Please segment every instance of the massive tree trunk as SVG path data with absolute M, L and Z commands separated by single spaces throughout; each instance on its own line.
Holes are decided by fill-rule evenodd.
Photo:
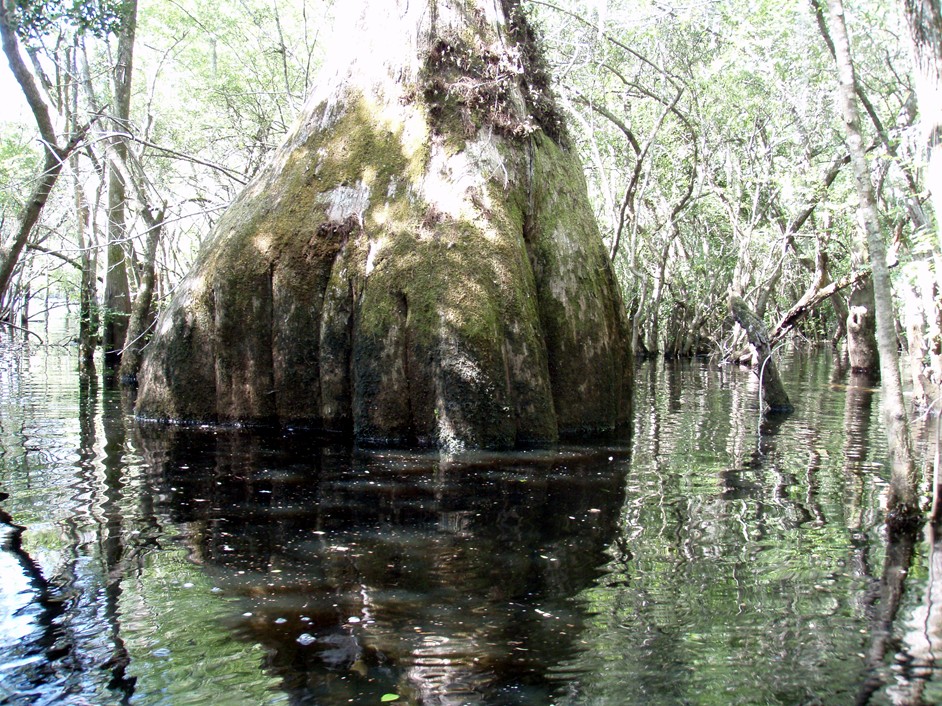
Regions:
M 298 422 L 353 433 L 359 441 L 490 447 L 555 440 L 562 434 L 608 432 L 628 422 L 630 407 L 631 364 L 627 323 L 614 276 L 588 202 L 584 177 L 551 94 L 534 37 L 515 0 L 497 2 L 365 0 L 338 7 L 337 45 L 295 129 L 273 158 L 224 215 L 194 269 L 162 315 L 139 377 L 138 413 L 144 417 L 189 420 Z

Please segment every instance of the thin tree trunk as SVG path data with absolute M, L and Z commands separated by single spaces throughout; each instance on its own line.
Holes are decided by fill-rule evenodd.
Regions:
M 20 257 L 48 199 L 50 193 L 57 180 L 62 168 L 61 154 L 48 147 L 42 176 L 30 195 L 20 216 L 18 228 L 11 242 L 0 249 L 0 296 L 6 293 L 12 280 L 13 274 Z
M 127 238 L 126 184 L 120 170 L 111 160 L 108 169 L 108 232 L 107 265 L 104 299 L 105 313 L 104 343 L 106 369 L 116 369 L 120 364 L 122 350 L 125 343 L 131 310 L 131 299 L 128 275 L 128 266 L 124 245 Z M 132 68 L 137 6 L 136 0 L 125 4 L 125 14 L 118 40 L 117 59 L 114 69 L 114 89 L 113 124 L 116 132 L 125 134 L 129 129 Z M 126 161 L 128 149 L 126 140 L 122 137 L 115 137 L 113 147 L 119 159 Z
M 840 89 L 840 102 L 860 205 L 860 215 L 866 231 L 872 275 L 882 386 L 881 407 L 887 435 L 891 479 L 887 521 L 891 529 L 911 529 L 921 524 L 922 518 L 919 506 L 918 483 L 912 453 L 907 414 L 901 384 L 891 286 L 886 259 L 886 247 L 880 226 L 875 197 L 864 150 L 857 105 L 855 74 L 841 0 L 828 0 Z
M 127 338 L 120 364 L 120 382 L 131 384 L 136 383 L 138 372 L 141 364 L 143 349 L 146 342 L 147 334 L 153 319 L 152 304 L 154 291 L 156 258 L 163 222 L 163 211 L 149 226 L 146 250 L 140 286 L 133 306 L 127 332 Z
M 659 343 L 660 334 L 659 327 L 659 315 L 666 274 L 666 269 L 671 247 L 679 232 L 675 225 L 660 253 L 658 276 L 656 280 L 651 309 L 651 316 L 648 329 L 646 346 L 649 353 L 655 353 L 660 350 Z
M 910 191 L 910 197 L 906 199 L 910 217 L 916 229 L 925 227 L 926 221 L 925 214 L 920 205 L 918 195 L 920 191 L 916 178 L 907 160 L 899 160 L 898 145 L 898 140 L 891 139 L 890 135 L 877 114 L 875 108 L 861 85 L 858 83 L 853 86 L 856 98 L 867 114 L 879 137 L 879 141 L 884 147 L 889 155 L 897 164 L 904 176 Z M 820 0 L 812 0 L 812 5 L 820 31 L 828 47 L 829 51 L 836 61 L 840 62 L 835 44 L 830 35 L 824 17 L 823 9 Z M 927 4 L 933 0 L 925 0 Z
M 85 234 L 90 232 L 89 224 L 90 218 L 87 205 L 80 202 L 78 214 L 79 222 L 79 245 L 82 250 L 82 260 L 80 302 L 79 369 L 80 376 L 84 378 L 94 376 L 96 372 L 94 358 L 98 342 L 100 322 L 97 295 L 97 256 L 94 244 Z
M 69 157 L 69 165 L 73 180 L 77 243 L 80 254 L 79 261 L 71 261 L 80 270 L 79 307 L 79 350 L 78 371 L 81 379 L 85 382 L 96 375 L 94 358 L 99 332 L 97 292 L 97 251 L 95 247 L 91 210 L 83 193 L 80 161 L 75 153 Z M 65 90 L 67 94 L 63 102 L 67 123 L 74 132 L 77 126 L 79 107 L 79 95 L 81 88 L 78 56 L 79 44 L 77 37 L 67 54 L 69 74 Z
M 931 361 L 927 368 L 912 374 L 928 374 L 937 390 L 942 383 L 942 365 L 939 360 L 942 349 L 942 335 L 938 299 L 942 294 L 942 4 L 937 0 L 903 0 L 902 5 L 909 29 L 912 47 L 915 86 L 923 135 L 928 153 L 928 159 L 925 180 L 931 191 L 931 198 L 936 220 L 937 249 L 934 259 L 936 293 L 934 298 L 924 296 L 924 313 L 928 326 L 925 345 L 931 353 Z M 927 283 L 923 283 L 923 290 L 927 290 Z
M 46 148 L 43 171 L 27 201 L 19 220 L 19 226 L 11 241 L 0 248 L 0 300 L 5 295 L 10 285 L 15 268 L 61 170 L 63 156 L 57 146 L 57 139 L 48 110 L 32 77 L 21 56 L 19 44 L 12 22 L 12 15 L 15 4 L 10 0 L 3 0 L 0 9 L 0 32 L 3 49 L 12 72 L 23 92 L 32 111 Z
M 928 167 L 925 180 L 930 186 L 933 206 L 936 217 L 936 230 L 939 248 L 942 253 L 942 163 L 942 6 L 938 0 L 903 0 L 902 4 L 909 28 L 912 41 L 915 85 L 923 129 L 928 151 Z

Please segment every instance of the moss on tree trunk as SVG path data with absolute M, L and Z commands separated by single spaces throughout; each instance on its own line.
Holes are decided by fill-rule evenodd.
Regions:
M 326 71 L 294 131 L 269 164 L 222 217 L 190 276 L 162 315 L 141 372 L 137 411 L 146 418 L 225 422 L 287 421 L 352 433 L 362 442 L 487 447 L 554 441 L 562 434 L 611 432 L 629 421 L 632 372 L 627 327 L 619 292 L 589 205 L 583 174 L 547 90 L 531 33 L 515 4 L 436 3 L 432 13 L 417 13 L 414 3 L 364 3 L 364 12 L 351 11 L 352 25 L 361 35 L 398 30 L 412 52 L 393 47 L 388 56 L 351 55 Z

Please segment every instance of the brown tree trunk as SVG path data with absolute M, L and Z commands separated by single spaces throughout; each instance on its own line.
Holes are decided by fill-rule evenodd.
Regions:
M 97 253 L 90 224 L 90 217 L 87 205 L 82 202 L 80 193 L 77 195 L 78 207 L 77 214 L 79 222 L 79 246 L 82 250 L 79 319 L 79 373 L 82 378 L 93 377 L 96 373 L 94 358 L 100 331 L 99 308 L 97 296 Z M 76 192 L 80 191 L 80 187 L 76 185 Z
M 120 378 L 122 383 L 128 384 L 136 382 L 142 359 L 143 350 L 148 338 L 148 332 L 153 322 L 152 302 L 154 295 L 157 250 L 163 225 L 163 212 L 155 218 L 150 218 L 140 284 L 132 310 L 127 331 L 127 338 L 120 364 Z
M 556 440 L 561 435 L 611 432 L 629 421 L 632 372 L 627 322 L 611 264 L 594 220 L 583 175 L 552 94 L 535 39 L 517 1 L 365 0 L 338 5 L 337 44 L 292 134 L 219 221 L 193 271 L 162 314 L 141 368 L 137 412 L 146 417 L 232 421 L 290 421 L 353 433 L 360 442 L 429 444 L 449 449 Z
M 881 408 L 886 429 L 891 473 L 888 522 L 891 528 L 910 528 L 922 522 L 918 491 L 918 481 L 912 454 L 907 412 L 902 391 L 891 286 L 886 259 L 886 248 L 882 232 L 859 124 L 856 94 L 856 79 L 841 0 L 828 0 L 840 89 L 840 104 L 859 200 L 859 213 L 865 227 L 873 281 L 877 342 L 879 350 L 882 387 Z
M 63 155 L 47 147 L 43 173 L 30 195 L 24 208 L 20 215 L 18 227 L 11 241 L 0 247 L 0 297 L 7 293 L 20 257 L 37 222 L 61 171 Z
M 730 312 L 746 333 L 750 343 L 755 349 L 757 356 L 756 371 L 759 376 L 764 401 L 773 413 L 791 413 L 794 409 L 785 390 L 772 357 L 773 352 L 768 332 L 764 324 L 740 297 L 732 295 L 729 300 Z
M 74 154 L 68 159 L 73 182 L 77 243 L 80 254 L 77 264 L 80 271 L 79 300 L 79 347 L 78 370 L 81 380 L 88 381 L 95 377 L 96 371 L 94 358 L 100 332 L 99 310 L 97 298 L 97 247 L 92 216 L 92 209 L 87 202 L 83 191 L 79 157 Z M 66 95 L 63 101 L 67 123 L 73 131 L 77 128 L 79 99 L 82 72 L 79 63 L 79 42 L 76 38 L 67 56 L 69 76 L 66 86 Z
M 852 288 L 848 304 L 848 317 L 846 321 L 848 354 L 851 368 L 856 374 L 865 374 L 877 379 L 880 374 L 880 362 L 876 336 L 876 324 L 873 279 L 868 276 L 857 282 Z
M 120 170 L 113 160 L 108 161 L 108 231 L 107 262 L 104 292 L 104 320 L 103 343 L 106 369 L 115 369 L 119 366 L 126 339 L 131 309 L 131 298 L 128 274 L 128 263 L 125 250 L 127 237 L 127 186 Z M 117 54 L 113 80 L 113 108 L 112 123 L 116 133 L 127 133 L 130 128 L 130 106 L 134 40 L 135 36 L 137 7 L 136 0 L 124 4 L 124 14 L 118 39 Z M 128 154 L 127 140 L 119 136 L 114 138 L 113 149 L 118 159 L 126 161 Z

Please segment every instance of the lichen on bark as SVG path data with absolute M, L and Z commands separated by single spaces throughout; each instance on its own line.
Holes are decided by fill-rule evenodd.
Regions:
M 177 420 L 298 423 L 352 434 L 361 442 L 487 447 L 554 441 L 562 434 L 609 432 L 627 423 L 630 407 L 631 364 L 625 318 L 617 287 L 588 202 L 584 178 L 546 93 L 527 82 L 535 51 L 514 38 L 532 36 L 514 3 L 493 4 L 432 2 L 433 13 L 417 13 L 414 3 L 366 3 L 377 12 L 352 12 L 353 23 L 363 33 L 400 29 L 416 53 L 411 62 L 400 52 L 368 59 L 358 55 L 327 69 L 294 131 L 272 160 L 221 219 L 195 267 L 161 317 L 141 373 L 137 409 L 142 417 Z M 473 83 L 487 80 L 503 84 L 483 102 Z M 441 100 L 430 98 L 433 84 L 442 91 Z

